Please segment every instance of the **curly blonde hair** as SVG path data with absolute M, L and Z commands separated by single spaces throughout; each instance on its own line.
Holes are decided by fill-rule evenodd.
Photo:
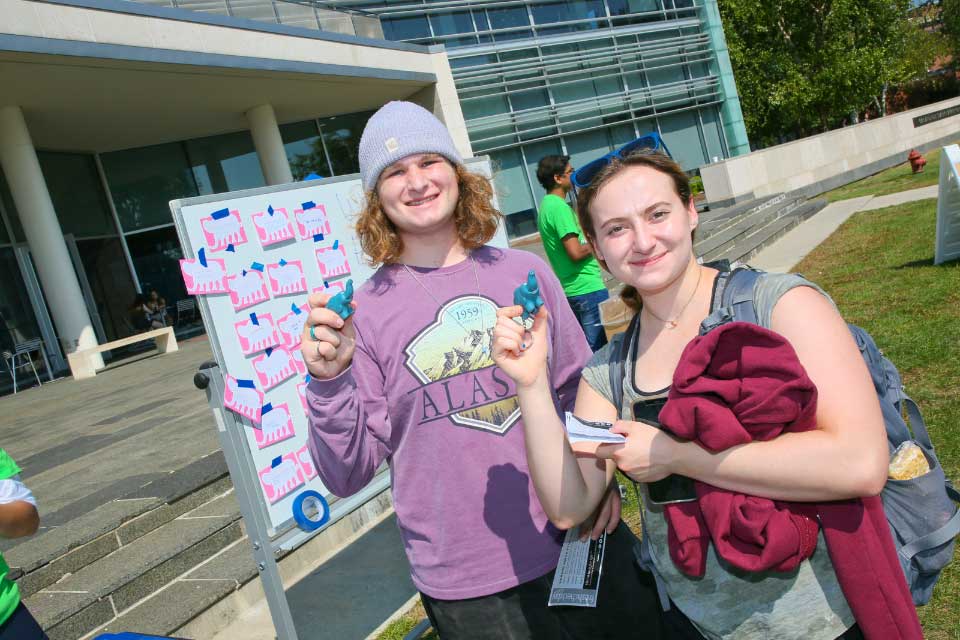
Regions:
M 486 177 L 468 171 L 461 165 L 452 163 L 458 181 L 459 195 L 454 213 L 455 224 L 460 242 L 468 251 L 486 244 L 494 235 L 503 216 L 492 204 L 493 187 Z M 403 242 L 395 226 L 383 210 L 376 187 L 366 193 L 365 205 L 360 213 L 356 228 L 360 243 L 372 267 L 397 262 L 404 249 Z

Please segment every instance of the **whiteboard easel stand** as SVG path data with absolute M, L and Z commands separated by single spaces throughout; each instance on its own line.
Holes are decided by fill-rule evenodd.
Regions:
M 293 527 L 272 538 L 269 523 L 263 511 L 257 508 L 256 496 L 260 495 L 260 487 L 256 485 L 255 476 L 244 472 L 245 466 L 252 464 L 246 444 L 244 430 L 249 428 L 233 412 L 223 408 L 224 380 L 222 372 L 217 362 L 209 361 L 202 364 L 194 377 L 195 386 L 205 392 L 216 423 L 219 439 L 236 492 L 238 502 L 251 544 L 253 554 L 278 640 L 299 640 L 277 563 L 277 556 L 284 552 L 293 551 L 336 522 L 362 506 L 389 486 L 389 472 L 381 472 L 361 491 L 347 498 L 330 503 L 330 520 L 318 530 L 308 531 Z
M 235 415 L 221 406 L 224 393 L 224 379 L 219 366 L 213 361 L 203 363 L 194 378 L 195 385 L 206 392 L 208 403 L 213 412 L 221 445 L 235 489 L 241 512 L 253 550 L 253 554 L 275 629 L 279 640 L 298 640 L 291 613 L 285 594 L 273 546 L 267 531 L 267 524 L 259 510 L 253 507 L 254 503 L 252 498 L 260 488 L 252 485 L 252 479 L 249 474 L 244 473 L 240 456 L 246 449 L 242 441 L 236 441 L 241 438 L 244 425 L 238 421 Z

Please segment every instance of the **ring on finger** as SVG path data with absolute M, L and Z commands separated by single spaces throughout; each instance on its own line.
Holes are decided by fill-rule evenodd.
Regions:
M 309 335 L 312 341 L 318 341 L 318 339 L 315 334 L 314 332 L 315 328 L 316 327 L 312 325 L 309 329 Z M 319 349 L 319 344 L 318 347 Z

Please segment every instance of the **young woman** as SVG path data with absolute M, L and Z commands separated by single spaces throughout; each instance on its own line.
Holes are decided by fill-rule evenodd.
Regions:
M 325 307 L 329 296 L 314 294 L 301 350 L 313 379 L 308 387 L 309 445 L 323 483 L 338 496 L 351 495 L 368 483 L 384 460 L 390 463 L 394 507 L 415 583 L 429 616 L 442 638 L 617 638 L 624 627 L 649 626 L 648 637 L 660 636 L 654 591 L 642 583 L 630 563 L 633 537 L 622 525 L 606 545 L 611 568 L 602 578 L 598 610 L 546 606 L 563 534 L 548 522 L 530 481 L 522 434 L 523 426 L 513 383 L 493 365 L 491 343 L 497 308 L 508 303 L 531 269 L 537 274 L 545 304 L 557 313 L 540 335 L 551 360 L 545 388 L 558 407 L 571 408 L 582 367 L 591 352 L 551 270 L 533 254 L 485 246 L 497 229 L 501 214 L 492 207 L 490 181 L 465 170 L 447 130 L 431 113 L 411 103 L 391 102 L 372 116 L 362 135 L 359 154 L 366 204 L 356 225 L 362 247 L 379 270 L 354 294 L 355 313 L 345 321 Z M 593 535 L 618 527 L 619 495 L 613 490 L 597 519 Z
M 671 159 L 657 153 L 612 160 L 578 196 L 580 223 L 602 265 L 625 283 L 624 299 L 640 317 L 625 366 L 622 407 L 614 407 L 609 375 L 611 347 L 598 351 L 584 370 L 574 412 L 583 419 L 616 422 L 612 430 L 626 437 L 625 444 L 602 444 L 587 455 L 572 451 L 549 395 L 546 344 L 547 310 L 540 311 L 529 333 L 512 320 L 517 308 L 501 308 L 495 333 L 494 359 L 516 383 L 525 428 L 528 462 L 540 501 L 551 520 L 561 526 L 580 521 L 596 507 L 614 465 L 638 483 L 652 483 L 676 474 L 734 492 L 784 501 L 817 503 L 877 495 L 884 485 L 888 458 L 884 424 L 869 374 L 847 328 L 827 294 L 798 275 L 764 274 L 753 290 L 759 324 L 786 338 L 819 392 L 815 430 L 786 434 L 765 442 L 750 442 L 714 454 L 694 442 L 675 439 L 656 426 L 684 348 L 697 336 L 701 322 L 710 313 L 717 270 L 697 264 L 692 237 L 699 220 L 685 173 Z M 842 591 L 821 532 L 813 555 L 791 572 L 745 572 L 719 559 L 711 544 L 703 577 L 692 578 L 677 568 L 671 560 L 664 506 L 644 500 L 645 540 L 658 584 L 665 593 L 665 622 L 669 635 L 686 638 L 797 638 L 831 640 L 838 637 L 860 637 L 861 632 Z M 890 637 L 909 637 L 920 628 L 910 606 L 903 636 L 894 628 Z M 900 598 L 905 592 L 905 585 L 885 585 Z

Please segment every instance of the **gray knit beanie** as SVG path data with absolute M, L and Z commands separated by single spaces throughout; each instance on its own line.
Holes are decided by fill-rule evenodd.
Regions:
M 413 103 L 393 100 L 381 108 L 369 119 L 362 134 L 359 146 L 359 163 L 364 192 L 374 188 L 381 173 L 389 165 L 410 155 L 421 153 L 438 153 L 455 164 L 461 164 L 462 160 L 446 128 L 432 113 Z

